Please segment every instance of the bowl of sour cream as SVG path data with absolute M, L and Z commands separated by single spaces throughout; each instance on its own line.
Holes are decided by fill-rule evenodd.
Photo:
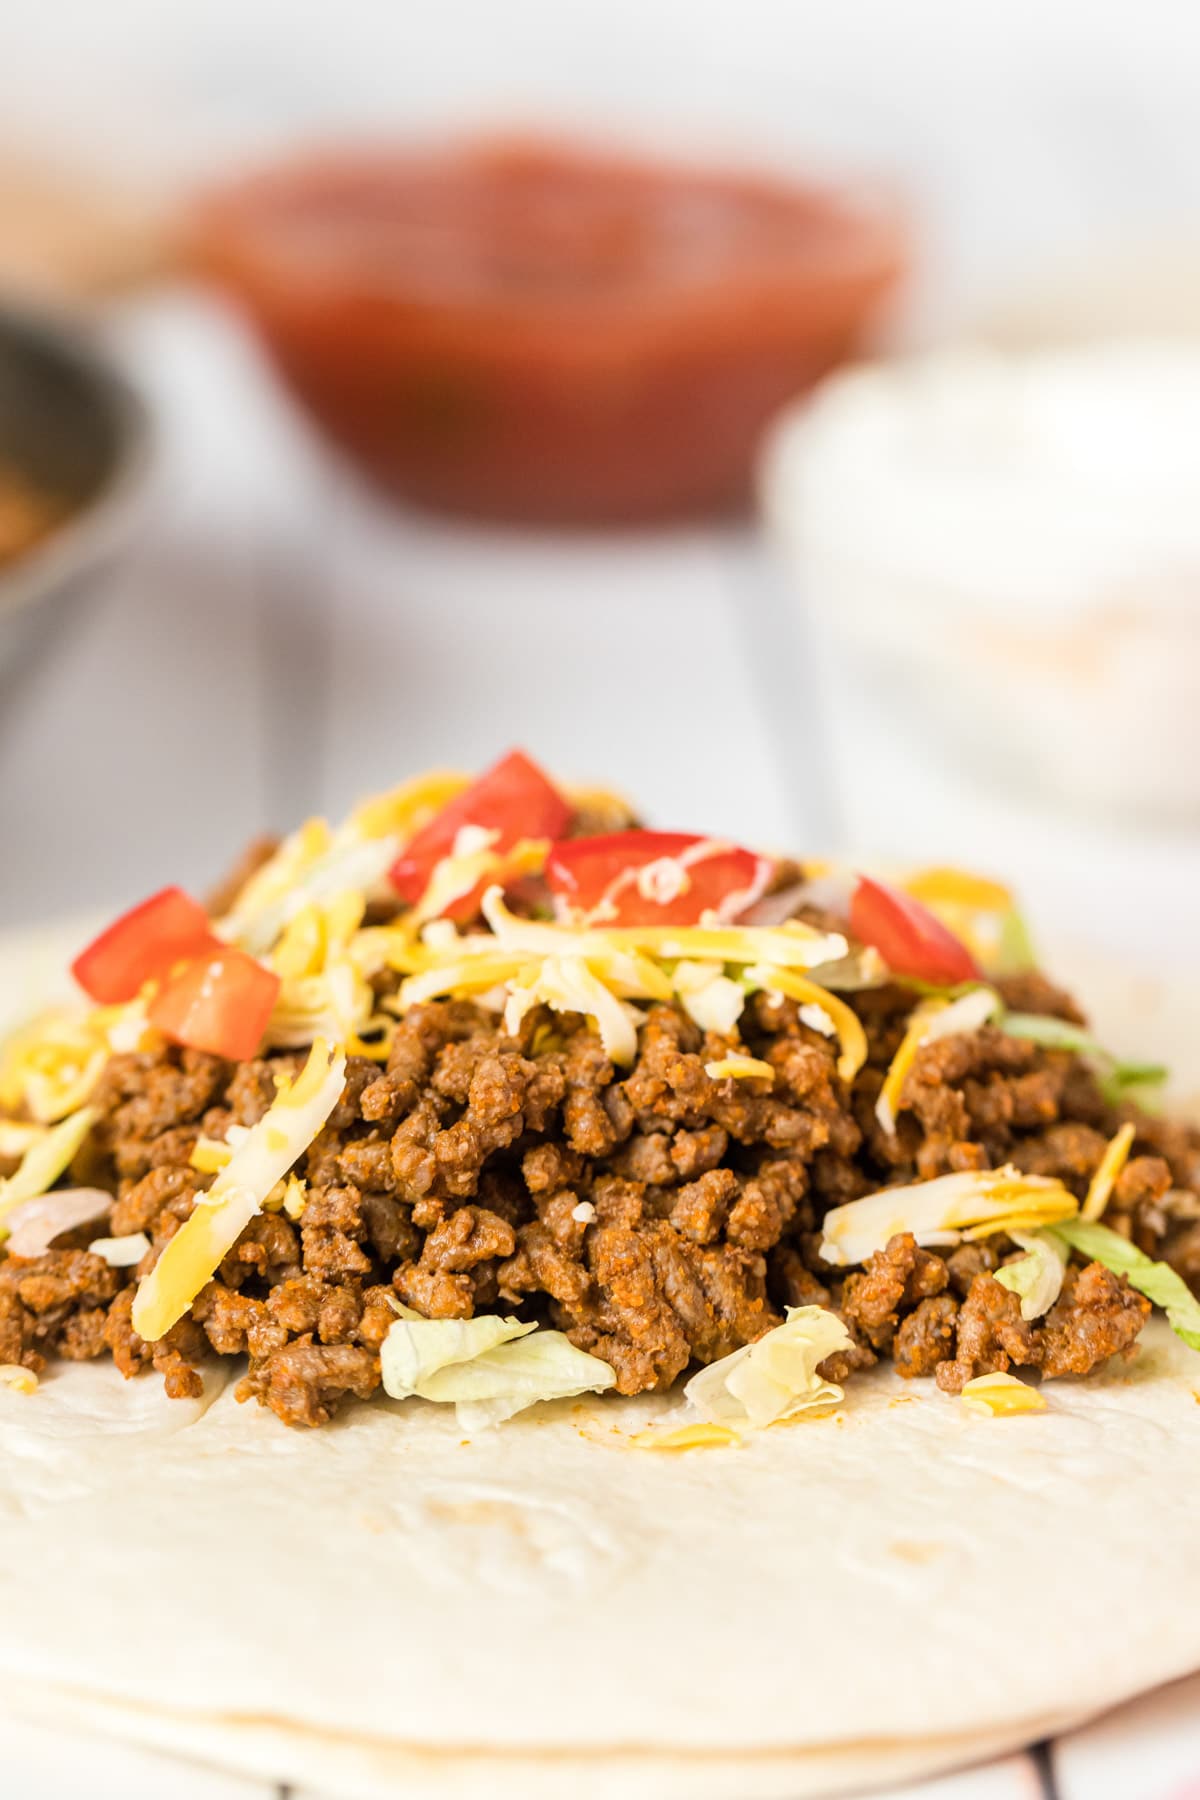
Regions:
M 828 381 L 809 404 L 786 413 L 770 437 L 760 472 L 764 513 L 797 576 L 799 593 L 822 654 L 853 701 L 927 747 L 1010 789 L 1096 812 L 1176 820 L 1200 815 L 1200 343 L 1124 339 L 1014 352 L 965 347 L 850 371 Z

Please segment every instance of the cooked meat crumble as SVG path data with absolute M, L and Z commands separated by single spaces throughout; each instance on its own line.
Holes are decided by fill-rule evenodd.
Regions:
M 174 1396 L 198 1392 L 205 1355 L 248 1357 L 240 1388 L 291 1424 L 323 1424 L 347 1397 L 366 1398 L 380 1383 L 379 1352 L 399 1299 L 429 1318 L 466 1318 L 487 1309 L 550 1323 L 611 1365 L 623 1394 L 671 1384 L 689 1365 L 722 1357 L 780 1322 L 784 1305 L 828 1303 L 843 1317 L 854 1343 L 825 1366 L 834 1380 L 888 1356 L 903 1376 L 932 1376 L 949 1393 L 977 1374 L 1014 1367 L 1077 1376 L 1132 1346 L 1150 1306 L 1101 1265 L 1073 1266 L 1047 1316 L 1030 1322 L 993 1272 L 1016 1248 L 1004 1237 L 936 1253 L 899 1234 L 853 1273 L 831 1270 L 818 1254 L 824 1213 L 882 1186 L 1007 1163 L 1060 1179 L 1081 1198 L 1114 1130 L 1131 1118 L 1137 1140 L 1108 1207 L 1108 1223 L 1194 1280 L 1200 1270 L 1200 1133 L 1108 1104 L 1084 1061 L 1070 1052 L 1041 1048 L 988 1027 L 925 1045 L 911 1067 L 894 1136 L 880 1128 L 873 1107 L 913 1002 L 898 985 L 851 997 L 868 1034 L 870 1058 L 848 1092 L 836 1071 L 837 1045 L 802 1021 L 796 1001 L 758 994 L 746 1005 L 740 1044 L 703 1032 L 673 1005 L 652 1006 L 640 1029 L 634 1066 L 617 1070 L 584 1018 L 533 1008 L 510 1037 L 492 1013 L 462 999 L 418 1005 L 398 1023 L 386 1065 L 351 1056 L 342 1100 L 296 1168 L 309 1184 L 300 1218 L 264 1211 L 250 1223 L 185 1318 L 152 1347 L 131 1328 L 133 1290 L 212 1181 L 189 1164 L 198 1139 L 257 1122 L 303 1057 L 287 1052 L 236 1065 L 188 1049 L 113 1056 L 94 1099 L 101 1116 L 71 1175 L 113 1191 L 110 1220 L 70 1239 L 145 1231 L 152 1245 L 138 1270 L 117 1270 L 80 1247 L 0 1261 L 0 1359 L 39 1369 L 48 1357 L 111 1356 L 126 1376 L 152 1363 Z M 1070 1000 L 1036 976 L 999 984 L 1012 1005 L 1078 1019 Z M 736 1048 L 771 1065 L 775 1082 L 710 1077 L 705 1066 Z

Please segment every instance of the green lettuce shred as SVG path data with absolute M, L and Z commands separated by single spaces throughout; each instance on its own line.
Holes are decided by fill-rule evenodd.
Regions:
M 993 975 L 1008 975 L 1026 972 L 1036 966 L 1036 952 L 1028 925 L 1022 914 L 1014 907 L 1003 916 L 1000 937 L 991 971 Z
M 1166 1263 L 1150 1258 L 1118 1233 L 1097 1222 L 1073 1219 L 1057 1223 L 1048 1231 L 1073 1249 L 1117 1274 L 1124 1275 L 1132 1286 L 1164 1310 L 1169 1324 L 1189 1348 L 1200 1352 L 1200 1302 L 1180 1275 Z
M 1130 1090 L 1159 1088 L 1167 1080 L 1168 1070 L 1162 1065 L 1122 1061 L 1104 1047 L 1084 1028 L 1054 1016 L 1009 1012 L 994 1022 L 1009 1035 L 1029 1040 L 1046 1048 L 1070 1051 L 1087 1057 L 1096 1064 L 1102 1095 L 1110 1105 L 1130 1097 Z M 1143 1093 L 1136 1096 L 1143 1105 L 1153 1096 Z
M 396 1400 L 415 1396 L 433 1402 L 454 1404 L 459 1425 L 472 1432 L 502 1422 L 540 1401 L 598 1392 L 615 1385 L 616 1376 L 610 1365 L 572 1345 L 563 1333 L 508 1317 L 483 1315 L 467 1320 L 429 1320 L 396 1302 L 397 1316 L 380 1349 L 383 1389 Z
M 1014 1229 L 1009 1235 L 1027 1253 L 995 1271 L 995 1279 L 1019 1297 L 1022 1318 L 1028 1321 L 1044 1316 L 1060 1297 L 1068 1250 L 1048 1232 L 1028 1234 Z

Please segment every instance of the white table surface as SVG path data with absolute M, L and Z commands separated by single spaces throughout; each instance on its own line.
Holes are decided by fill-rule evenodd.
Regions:
M 749 530 L 698 531 L 598 540 L 474 532 L 384 511 L 322 457 L 278 397 L 241 333 L 206 303 L 180 293 L 140 304 L 111 320 L 111 334 L 153 399 L 161 435 L 154 491 L 140 539 L 20 685 L 0 697 L 0 925 L 21 925 L 125 902 L 170 878 L 201 886 L 252 831 L 346 803 L 432 762 L 477 764 L 517 741 L 572 778 L 604 778 L 636 793 L 653 819 L 813 850 L 837 839 L 1016 870 L 1053 938 L 1080 930 L 1101 945 L 1128 948 L 1131 913 L 1150 923 L 1136 942 L 1148 969 L 1165 968 L 1194 937 L 1197 849 L 1188 839 L 1145 840 L 1134 855 L 1129 839 L 956 788 L 913 747 L 874 740 L 870 718 L 857 721 L 839 758 L 842 798 L 831 805 L 827 744 L 814 723 L 790 602 L 759 542 Z M 1064 1800 L 1179 1800 L 1200 1777 L 1200 1744 L 1188 1722 L 1200 1698 L 1196 1683 L 1069 1736 L 1037 1761 L 1019 1756 L 915 1790 L 930 1800 L 1010 1800 L 1055 1792 Z M 75 1794 L 85 1765 L 92 1800 L 243 1800 L 275 1791 L 261 1783 L 165 1764 L 161 1758 L 5 1728 L 3 1793 L 44 1800 Z

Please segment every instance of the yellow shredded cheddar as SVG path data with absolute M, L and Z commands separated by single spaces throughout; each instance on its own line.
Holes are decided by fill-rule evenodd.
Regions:
M 632 1448 L 664 1452 L 685 1452 L 689 1450 L 736 1446 L 742 1443 L 741 1435 L 730 1427 L 706 1421 L 697 1421 L 674 1429 L 652 1428 L 633 1435 L 628 1441 Z
M 430 822 L 436 814 L 470 784 L 471 776 L 458 772 L 437 770 L 417 777 L 360 803 L 350 815 L 349 825 L 364 837 L 373 838 L 395 835 L 407 840 Z
M 994 1373 L 977 1377 L 965 1383 L 959 1398 L 968 1409 L 988 1416 L 999 1417 L 1046 1410 L 1046 1402 L 1040 1390 L 1006 1373 Z
M 865 1064 L 867 1056 L 867 1041 L 861 1022 L 847 1003 L 815 982 L 791 969 L 783 969 L 767 965 L 759 965 L 747 970 L 748 977 L 766 990 L 782 993 L 803 1003 L 818 1005 L 831 1019 L 836 1030 L 841 1052 L 838 1062 L 838 1075 L 849 1085 Z
M 1012 908 L 1014 902 L 1012 894 L 1008 888 L 992 879 L 953 867 L 932 867 L 912 872 L 903 879 L 902 886 L 912 896 L 928 906 L 944 905 L 988 912 L 1004 912 Z
M 216 1139 L 201 1135 L 194 1146 L 189 1159 L 190 1166 L 201 1173 L 215 1175 L 227 1165 L 233 1153 L 230 1146 Z
M 890 1137 L 894 1133 L 905 1082 L 925 1037 L 931 1018 L 947 1004 L 942 1000 L 930 1000 L 914 1010 L 899 1046 L 888 1068 L 875 1108 L 880 1125 Z
M 343 1091 L 346 1063 L 344 1054 L 317 1038 L 300 1077 L 281 1090 L 263 1118 L 239 1140 L 230 1159 L 137 1288 L 132 1311 L 133 1327 L 146 1342 L 155 1342 L 186 1313 L 248 1223 L 320 1131 Z
M 770 1063 L 747 1055 L 731 1054 L 725 1057 L 704 1064 L 705 1072 L 712 1079 L 761 1079 L 774 1083 L 775 1071 Z
M 1132 1122 L 1125 1122 L 1109 1143 L 1093 1176 L 1080 1211 L 1080 1218 L 1092 1222 L 1101 1218 L 1111 1197 L 1117 1181 L 1126 1163 L 1136 1135 L 1136 1128 Z

